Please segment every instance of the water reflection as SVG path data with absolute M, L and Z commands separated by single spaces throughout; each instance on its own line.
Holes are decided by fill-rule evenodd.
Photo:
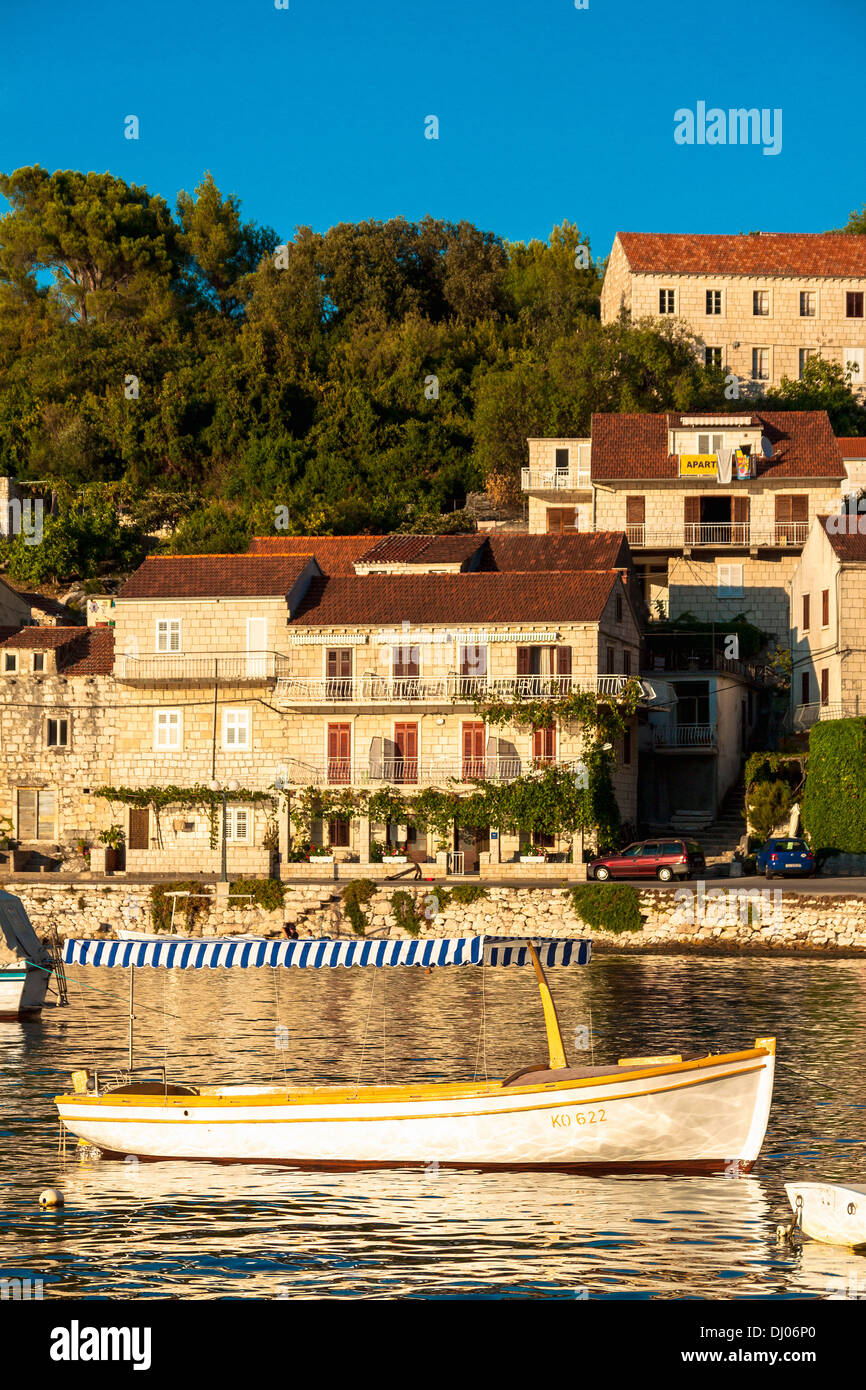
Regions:
M 861 1181 L 864 1169 L 864 1037 L 866 963 L 599 957 L 588 970 L 555 971 L 554 987 L 566 1042 L 590 1023 L 597 1058 L 655 1050 L 736 1047 L 773 1032 L 779 1037 L 779 1079 L 765 1151 L 754 1176 L 582 1178 L 566 1174 L 488 1174 L 431 1169 L 319 1174 L 281 1169 L 122 1162 L 59 1162 L 52 1095 L 74 1066 L 125 1062 L 127 974 L 83 969 L 72 972 L 72 1007 L 35 1023 L 0 1025 L 0 1268 L 4 1274 L 44 1279 L 46 1296 L 365 1297 L 526 1294 L 572 1298 L 620 1297 L 865 1296 L 866 1258 L 809 1244 L 797 1251 L 776 1245 L 775 1228 L 786 1207 L 782 1181 L 807 1175 Z M 194 1081 L 300 1078 L 323 1081 L 502 1075 L 545 1054 L 544 1028 L 530 971 L 455 971 L 191 973 L 137 972 L 136 1045 L 140 1061 L 161 1062 Z M 63 1187 L 68 1205 L 61 1216 L 38 1211 L 35 1197 L 49 1183 Z M 288 1029 L 288 1047 L 275 1047 L 276 1026 Z

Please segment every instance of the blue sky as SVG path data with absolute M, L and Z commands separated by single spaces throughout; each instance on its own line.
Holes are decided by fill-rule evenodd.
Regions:
M 545 237 L 564 218 L 579 224 L 597 254 L 607 254 L 616 230 L 669 231 L 822 230 L 843 224 L 850 210 L 866 203 L 866 165 L 860 156 L 863 64 L 866 53 L 866 0 L 763 0 L 752 8 L 713 0 L 593 0 L 580 12 L 571 0 L 293 0 L 285 11 L 266 0 L 143 0 L 127 7 L 115 0 L 1 0 L 0 170 L 26 165 L 105 170 L 174 199 L 210 169 L 222 190 L 240 194 L 246 216 L 273 226 L 284 240 L 299 223 L 323 230 L 338 221 L 425 215 L 472 221 L 511 239 Z M 702 101 L 712 106 L 782 108 L 782 151 L 773 157 L 752 146 L 679 146 L 673 141 L 674 111 Z M 124 117 L 139 116 L 139 141 L 124 140 Z M 439 140 L 423 138 L 427 115 L 439 118 Z

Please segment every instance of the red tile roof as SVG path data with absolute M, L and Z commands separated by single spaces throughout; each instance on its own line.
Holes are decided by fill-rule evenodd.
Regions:
M 299 554 L 170 556 L 148 557 L 119 591 L 118 599 L 159 598 L 181 598 L 278 596 L 287 594 L 300 577 L 312 557 L 308 552 Z
M 819 516 L 819 521 L 823 525 L 833 550 L 843 563 L 866 563 L 866 514 L 856 512 L 852 514 L 845 513 L 841 522 L 835 522 L 841 527 L 838 533 L 828 529 L 828 516 Z M 862 521 L 865 533 L 860 534 L 859 525 Z M 850 532 L 848 526 L 855 526 L 859 529 Z
M 489 534 L 480 566 L 480 571 L 519 572 L 629 568 L 632 562 L 629 548 L 623 532 L 570 533 L 562 534 L 526 534 L 497 532 Z
M 746 235 L 657 234 L 619 232 L 618 237 L 632 271 L 639 273 L 746 275 L 757 276 L 866 277 L 866 237 L 843 233 L 766 233 Z
M 357 558 L 357 563 L 368 564 L 384 564 L 391 563 L 424 565 L 449 563 L 463 565 L 479 551 L 484 544 L 485 537 L 476 533 L 467 533 L 426 535 L 395 533 L 380 538 L 370 548 Z
M 314 626 L 357 627 L 408 623 L 440 626 L 458 624 L 501 623 L 598 622 L 619 572 L 609 569 L 600 571 L 512 573 L 473 573 L 418 575 L 380 575 L 312 580 L 306 595 L 290 621 L 290 626 Z
M 855 460 L 866 459 L 866 436 L 861 437 L 835 437 L 842 458 Z
M 679 477 L 677 456 L 668 454 L 668 429 L 681 427 L 682 413 L 670 413 L 665 415 L 623 414 L 597 414 L 592 420 L 591 476 L 593 480 L 616 479 L 674 479 Z M 758 478 L 839 478 L 845 476 L 842 458 L 826 412 L 769 412 L 758 409 L 749 413 L 773 445 L 773 458 L 757 460 Z M 686 412 L 687 418 L 712 412 Z M 719 428 L 724 428 L 721 413 Z
M 371 548 L 377 538 L 369 535 L 351 536 L 280 536 L 254 537 L 247 553 L 262 555 L 295 555 L 312 553 L 323 573 L 329 575 L 354 575 L 354 562 L 362 554 Z
M 114 630 L 108 627 L 55 627 L 29 626 L 14 631 L 0 640 L 0 647 L 16 650 L 38 650 L 55 649 L 57 653 L 57 671 L 65 676 L 108 675 L 113 671 Z M 4 634 L 9 630 L 1 629 Z

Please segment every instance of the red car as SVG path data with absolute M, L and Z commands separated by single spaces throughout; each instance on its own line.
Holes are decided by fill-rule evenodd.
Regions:
M 603 856 L 591 861 L 587 869 L 588 878 L 603 881 L 612 878 L 655 877 L 664 882 L 670 881 L 675 877 L 688 878 L 691 874 L 704 872 L 706 867 L 703 851 L 698 843 L 674 838 L 660 838 L 633 843 L 617 853 Z

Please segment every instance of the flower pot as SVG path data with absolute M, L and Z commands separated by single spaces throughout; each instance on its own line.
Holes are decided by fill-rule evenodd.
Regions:
M 320 864 L 333 864 L 334 860 L 334 856 L 332 854 L 328 855 L 311 855 L 308 861 L 311 865 Z
M 387 865 L 404 864 L 409 862 L 408 856 L 383 856 L 382 862 Z
M 527 855 L 520 855 L 520 863 L 525 864 L 543 864 L 547 862 L 545 856 Z

